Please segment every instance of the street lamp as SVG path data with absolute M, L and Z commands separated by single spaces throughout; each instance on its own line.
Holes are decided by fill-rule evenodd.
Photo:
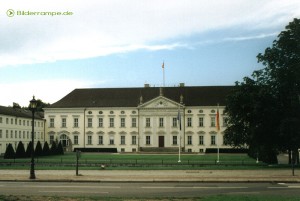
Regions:
M 36 179 L 34 167 L 35 166 L 34 159 L 34 117 L 36 116 L 34 116 L 37 106 L 37 100 L 36 102 L 34 95 L 33 98 L 30 102 L 30 106 L 29 108 L 32 112 L 32 131 L 31 140 L 32 144 L 31 153 L 31 160 L 30 175 L 30 179 Z

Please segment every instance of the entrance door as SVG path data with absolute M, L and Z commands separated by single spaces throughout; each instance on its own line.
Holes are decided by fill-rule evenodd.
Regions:
M 164 147 L 164 136 L 159 136 L 159 147 Z

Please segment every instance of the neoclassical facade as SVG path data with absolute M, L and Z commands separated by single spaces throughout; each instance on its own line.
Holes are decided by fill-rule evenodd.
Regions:
M 223 144 L 223 132 L 226 127 L 226 116 L 223 114 L 226 97 L 234 87 L 229 86 L 187 87 L 182 84 L 180 87 L 150 87 L 148 84 L 141 88 L 108 88 L 86 89 L 76 89 L 49 107 L 45 109 L 44 117 L 46 122 L 45 128 L 46 140 L 51 143 L 54 140 L 60 140 L 67 150 L 71 151 L 77 148 L 105 149 L 110 148 L 116 148 L 118 152 L 135 152 L 149 150 L 163 149 L 178 150 L 179 146 L 186 152 L 205 152 L 207 148 L 230 148 Z
M 19 108 L 9 107 L 0 106 L 0 155 L 4 154 L 9 143 L 11 143 L 16 151 L 16 149 L 18 144 L 21 140 L 23 143 L 26 150 L 28 145 L 31 140 L 32 126 L 32 112 L 28 110 Z M 36 112 L 34 125 L 35 127 L 35 145 L 39 140 L 43 144 L 45 140 L 45 129 L 43 116 Z

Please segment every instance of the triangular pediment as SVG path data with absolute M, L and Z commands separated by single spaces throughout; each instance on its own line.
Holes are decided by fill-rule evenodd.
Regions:
M 139 108 L 177 108 L 182 105 L 174 101 L 163 96 L 159 96 L 145 103 L 140 105 Z

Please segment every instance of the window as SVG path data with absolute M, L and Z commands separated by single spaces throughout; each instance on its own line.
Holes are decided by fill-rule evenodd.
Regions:
M 204 137 L 205 136 L 201 135 L 199 137 L 199 145 L 204 145 Z
M 109 140 L 109 144 L 112 145 L 114 145 L 114 137 L 112 136 L 110 136 Z
M 11 124 L 13 124 L 13 119 L 11 119 Z
M 189 117 L 187 119 L 187 127 L 192 127 L 192 119 L 193 118 Z
M 104 136 L 100 135 L 98 137 L 98 143 L 99 145 L 103 145 L 103 137 Z
M 77 145 L 78 145 L 78 136 L 76 134 L 74 137 L 74 144 Z
M 17 119 L 15 119 L 15 125 L 17 125 Z
M 93 125 L 92 126 L 92 121 L 93 119 L 92 118 L 88 118 L 88 126 L 90 129 Z
M 6 124 L 9 124 L 9 121 L 7 117 L 6 120 Z
M 20 119 L 19 121 L 19 125 L 22 125 L 22 121 Z
M 188 143 L 186 144 L 191 145 L 192 145 L 192 136 L 188 136 Z
M 204 118 L 203 117 L 199 117 L 199 127 L 204 127 Z
M 15 131 L 15 137 L 17 140 L 18 136 L 17 131 Z
M 103 118 L 99 118 L 98 121 L 98 125 L 99 127 L 103 127 Z
M 192 149 L 188 149 L 188 152 L 192 152 Z
M 137 120 L 136 122 L 137 119 L 136 118 L 132 118 L 132 127 L 137 127 Z
M 150 119 L 151 118 L 146 118 L 146 127 L 150 127 L 151 126 Z
M 146 145 L 150 145 L 151 143 L 151 136 L 146 136 Z
M 25 126 L 25 120 L 23 120 L 23 126 Z
M 62 127 L 65 128 L 66 126 L 66 118 L 62 118 Z
M 88 138 L 87 142 L 88 140 L 87 144 L 89 145 L 92 145 L 92 136 L 90 135 L 89 134 Z
M 11 129 L 10 138 L 13 138 L 13 131 Z
M 121 121 L 121 125 L 119 126 L 124 127 L 125 127 L 125 118 L 121 118 L 120 121 Z
M 109 127 L 114 127 L 114 118 L 109 118 Z
M 77 128 L 78 126 L 78 118 L 74 118 L 74 127 Z
M 50 134 L 49 139 L 50 144 L 51 146 L 54 141 L 54 135 L 51 135 Z M 28 137 L 28 131 L 27 133 L 27 139 Z
M 24 140 L 26 136 L 25 135 L 25 131 L 23 131 L 23 138 Z
M 19 132 L 19 138 L 21 139 L 22 138 L 22 134 L 20 130 Z
M 216 136 L 212 135 L 214 136 L 211 136 L 211 145 L 216 145 Z
M 132 145 L 136 145 L 137 141 L 136 143 L 136 136 L 132 136 Z
M 216 121 L 215 117 L 211 117 L 211 127 L 215 127 L 216 125 Z
M 160 117 L 159 120 L 159 127 L 164 127 L 164 118 Z
M 177 136 L 173 136 L 173 145 L 177 145 Z
M 9 137 L 8 130 L 6 130 L 6 137 L 8 140 Z
M 121 145 L 125 145 L 125 136 L 121 136 Z
M 2 138 L 2 130 L 0 130 L 0 138 Z
M 0 123 L 2 123 L 2 117 L 0 117 Z
M 177 117 L 173 117 L 172 121 L 172 125 L 173 127 L 177 127 Z
M 27 139 L 29 139 L 29 131 L 27 131 Z

